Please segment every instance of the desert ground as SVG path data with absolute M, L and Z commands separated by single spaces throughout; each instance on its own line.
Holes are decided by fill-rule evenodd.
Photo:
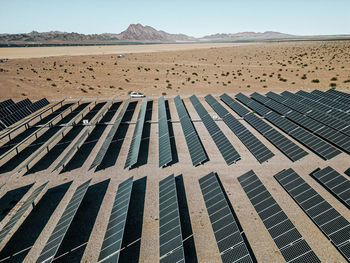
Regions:
M 336 88 L 348 90 L 350 79 L 350 41 L 302 41 L 298 42 L 280 42 L 224 44 L 192 44 L 162 45 L 82 47 L 7 48 L 0 49 L 0 58 L 9 58 L 8 62 L 0 63 L 0 97 L 5 98 L 25 98 L 23 97 L 57 99 L 69 96 L 76 97 L 86 97 L 118 95 L 122 97 L 127 96 L 129 91 L 140 91 L 149 96 L 188 94 L 201 94 L 229 92 L 276 91 L 306 89 L 304 90 Z M 117 58 L 118 54 L 125 54 L 125 58 Z
M 0 179 L 0 200 L 11 190 L 35 183 L 35 187 L 48 181 L 48 194 L 38 198 L 36 210 L 30 209 L 0 244 L 0 262 L 35 262 L 78 185 L 92 178 L 89 189 L 53 262 L 97 262 L 118 185 L 129 177 L 134 175 L 134 185 L 120 262 L 159 262 L 159 181 L 174 173 L 183 197 L 181 211 L 188 209 L 188 215 L 181 215 L 191 227 L 183 230 L 185 253 L 192 255 L 187 262 L 222 262 L 199 184 L 198 179 L 213 171 L 217 172 L 257 261 L 265 263 L 285 262 L 281 254 L 236 178 L 253 169 L 262 182 L 321 261 L 330 263 L 347 262 L 344 258 L 272 176 L 284 169 L 292 168 L 346 219 L 350 221 L 349 209 L 312 178 L 309 174 L 317 168 L 324 168 L 329 165 L 342 174 L 350 167 L 349 155 L 343 152 L 331 160 L 325 161 L 295 140 L 279 130 L 299 146 L 307 151 L 308 155 L 294 163 L 224 103 L 220 103 L 276 155 L 261 165 L 227 125 L 219 119 L 216 123 L 239 153 L 242 159 L 228 167 L 188 97 L 195 93 L 211 116 L 216 113 L 204 99 L 203 95 L 212 94 L 220 101 L 218 96 L 225 92 L 232 95 L 241 92 L 249 94 L 254 92 L 312 90 L 317 89 L 326 90 L 332 87 L 350 93 L 350 41 L 319 42 L 315 41 L 243 44 L 179 50 L 138 53 L 134 50 L 110 54 L 71 55 L 58 56 L 54 47 L 47 57 L 13 58 L 8 55 L 9 61 L 0 64 L 0 98 L 22 99 L 27 97 L 31 99 L 46 97 L 52 102 L 67 97 L 64 103 L 81 102 L 104 102 L 113 99 L 121 104 L 108 123 L 115 121 L 130 91 L 142 91 L 148 96 L 148 105 L 142 137 L 138 167 L 131 169 L 123 169 L 128 153 L 141 104 L 140 100 L 132 99 L 133 107 L 129 107 L 118 138 L 112 144 L 107 163 L 98 171 L 88 170 L 112 126 L 105 124 L 105 129 L 89 152 L 84 153 L 86 160 L 81 167 L 65 172 L 51 172 L 87 127 L 63 144 L 58 155 L 47 168 L 28 174 L 14 170 L 1 174 Z M 171 139 L 176 158 L 172 164 L 164 168 L 158 168 L 158 107 L 157 98 L 163 94 L 168 101 L 173 133 Z M 176 94 L 181 96 L 210 161 L 195 167 L 192 164 L 173 98 Z M 0 223 L 0 229 L 6 224 L 30 194 L 32 187 L 6 215 Z M 0 49 L 1 57 L 6 58 L 6 52 Z M 119 53 L 125 54 L 125 58 L 116 58 Z M 5 137 L 0 146 L 7 142 Z M 40 204 L 40 198 L 47 200 Z M 23 242 L 20 235 L 26 235 Z M 5 205 L 0 203 L 1 210 Z M 68 130 L 73 127 L 63 127 Z

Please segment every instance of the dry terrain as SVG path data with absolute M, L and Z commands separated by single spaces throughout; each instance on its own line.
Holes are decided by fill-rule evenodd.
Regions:
M 130 91 L 135 90 L 144 92 L 149 96 L 188 94 L 199 94 L 249 91 L 276 91 L 306 89 L 327 89 L 331 87 L 348 89 L 350 81 L 350 41 L 315 41 L 303 42 L 294 42 L 244 43 L 238 44 L 187 44 L 124 46 L 80 47 L 15 48 L 8 48 L 0 49 L 0 58 L 10 58 L 8 62 L 0 63 L 0 95 L 3 99 L 7 97 L 16 98 L 26 97 L 39 98 L 45 96 L 49 98 L 105 96 L 117 95 L 124 96 Z M 125 58 L 117 58 L 117 54 L 125 54 Z

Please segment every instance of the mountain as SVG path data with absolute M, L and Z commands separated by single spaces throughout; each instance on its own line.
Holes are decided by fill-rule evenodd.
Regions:
M 128 28 L 124 31 L 117 35 L 118 39 L 121 40 L 136 40 L 145 41 L 143 40 L 152 41 L 192 41 L 196 39 L 183 34 L 172 34 L 159 30 L 159 31 L 149 26 L 144 26 L 140 24 L 130 24 Z
M 271 31 L 267 31 L 262 33 L 250 32 L 230 33 L 222 33 L 205 36 L 200 40 L 229 40 L 233 41 L 246 40 L 263 40 L 282 39 L 295 38 L 296 36 L 295 35 L 291 35 L 278 32 Z
M 271 31 L 267 31 L 262 33 L 251 32 L 229 33 L 221 33 L 205 36 L 201 38 L 196 38 L 182 34 L 171 34 L 154 28 L 149 26 L 144 26 L 140 24 L 130 24 L 126 30 L 118 34 L 114 33 L 94 34 L 81 34 L 73 32 L 70 33 L 57 31 L 41 32 L 33 31 L 29 33 L 15 34 L 0 34 L 0 47 L 13 46 L 31 46 L 54 45 L 80 45 L 103 44 L 112 44 L 120 42 L 158 42 L 163 43 L 186 42 L 205 42 L 254 41 L 277 40 L 316 40 L 339 39 L 350 39 L 350 35 L 311 36 L 298 36 Z
M 36 31 L 33 31 L 29 33 L 15 34 L 0 34 L 0 42 L 5 43 L 14 43 L 12 42 L 21 43 L 91 43 L 106 42 L 131 41 L 141 41 L 164 42 L 193 41 L 197 40 L 196 39 L 183 34 L 171 34 L 163 31 L 159 31 L 149 26 L 144 26 L 140 24 L 130 24 L 126 30 L 118 34 L 109 33 L 99 34 L 81 34 L 72 32 L 72 33 L 56 31 L 44 32 L 40 33 Z

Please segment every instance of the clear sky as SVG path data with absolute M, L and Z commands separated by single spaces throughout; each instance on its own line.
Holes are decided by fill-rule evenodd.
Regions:
M 124 30 L 132 23 L 139 23 L 152 26 L 159 30 L 163 30 L 170 33 L 182 33 L 197 37 L 215 33 L 231 33 L 247 31 L 261 32 L 268 31 L 277 31 L 285 33 L 300 35 L 333 34 L 350 34 L 350 0 L 215 0 L 99 0 L 0 0 L 0 33 L 22 33 L 34 30 L 41 32 L 54 30 L 70 32 L 87 33 L 119 33 Z

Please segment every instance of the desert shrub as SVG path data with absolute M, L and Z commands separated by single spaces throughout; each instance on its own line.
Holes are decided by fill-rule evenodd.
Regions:
M 320 82 L 319 79 L 314 79 L 313 78 L 312 83 L 319 83 Z
M 335 83 L 330 83 L 330 85 L 329 86 L 334 89 L 336 88 L 337 84 Z
M 300 78 L 304 80 L 308 78 L 307 77 L 306 74 L 302 74 L 304 75 Z
M 57 85 L 54 83 L 51 84 L 52 87 L 56 87 Z
M 85 89 L 81 88 L 81 91 L 84 93 L 88 93 Z
M 331 81 L 337 81 L 337 77 L 333 77 L 332 79 L 331 77 Z
M 52 79 L 50 78 L 46 78 L 47 81 L 52 81 Z
M 162 93 L 163 97 L 164 96 L 168 94 L 165 92 Z

